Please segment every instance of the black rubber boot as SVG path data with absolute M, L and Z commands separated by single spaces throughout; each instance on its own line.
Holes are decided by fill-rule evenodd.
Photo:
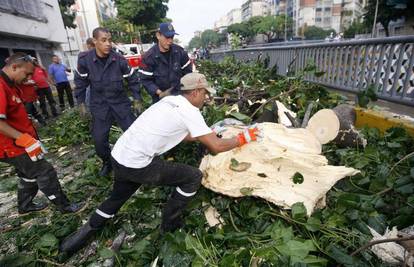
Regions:
M 76 232 L 67 237 L 61 244 L 59 248 L 60 252 L 66 253 L 70 255 L 76 252 L 86 245 L 89 239 L 91 239 L 99 228 L 94 228 L 91 226 L 89 221 L 85 224 Z
M 182 228 L 184 225 L 182 215 L 188 203 L 191 199 L 191 197 L 185 197 L 181 195 L 176 191 L 174 191 L 171 197 L 168 201 L 163 211 L 161 224 L 160 231 L 161 235 L 163 235 L 167 232 L 173 232 L 177 229 Z
M 104 160 L 103 165 L 99 173 L 100 178 L 101 177 L 105 177 L 109 175 L 111 173 L 112 169 L 112 165 L 110 161 L 108 160 L 109 161 L 105 161 Z
M 34 182 L 32 186 L 31 183 L 26 183 L 26 184 L 25 188 L 18 188 L 17 198 L 18 202 L 18 212 L 19 214 L 23 214 L 31 212 L 38 211 L 45 209 L 48 205 L 46 203 L 42 203 L 36 204 L 32 202 L 33 198 L 36 196 L 38 189 L 37 184 L 35 183 Z M 31 187 L 27 187 L 28 184 Z
M 84 203 L 70 203 L 66 196 L 60 187 L 60 185 L 57 193 L 55 193 L 56 198 L 52 200 L 51 201 L 61 213 L 75 213 L 79 211 L 84 205 Z

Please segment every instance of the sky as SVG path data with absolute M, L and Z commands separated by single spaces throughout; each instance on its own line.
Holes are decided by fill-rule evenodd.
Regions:
M 232 8 L 240 8 L 241 6 L 246 0 L 169 0 L 168 5 L 169 9 L 166 16 L 171 19 L 176 32 L 180 34 L 176 37 L 181 41 L 180 46 L 186 46 L 194 35 L 194 31 L 201 30 L 212 29 L 214 26 L 214 22 L 218 20 L 229 12 Z

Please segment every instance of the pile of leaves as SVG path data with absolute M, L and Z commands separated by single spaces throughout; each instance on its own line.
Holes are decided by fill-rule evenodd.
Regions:
M 91 144 L 88 122 L 80 118 L 76 110 L 63 115 L 53 124 L 44 129 L 41 134 L 52 154 L 57 154 L 62 145 L 73 149 L 62 158 L 56 157 L 52 163 L 59 168 L 73 167 L 79 173 L 75 178 L 65 183 L 64 188 L 71 199 L 87 201 L 87 208 L 78 214 L 63 215 L 51 208 L 42 213 L 19 216 L 5 216 L 0 223 L 0 251 L 3 256 L 0 261 L 0 266 L 51 266 L 63 263 L 67 266 L 103 266 L 106 260 L 112 259 L 115 266 L 150 266 L 158 256 L 158 266 L 332 266 L 340 264 L 344 266 L 377 266 L 383 264 L 368 249 L 352 257 L 351 253 L 371 239 L 368 226 L 382 233 L 386 227 L 397 226 L 399 230 L 414 223 L 414 157 L 409 155 L 414 149 L 414 140 L 401 128 L 392 128 L 382 135 L 375 127 L 361 130 L 369 142 L 366 148 L 338 148 L 333 145 L 324 146 L 324 155 L 328 157 L 330 164 L 350 166 L 361 170 L 361 174 L 341 180 L 328 194 L 326 208 L 317 211 L 308 219 L 303 203 L 296 203 L 290 211 L 283 211 L 276 206 L 263 200 L 251 197 L 237 199 L 220 195 L 206 189 L 200 189 L 186 211 L 186 225 L 182 230 L 160 237 L 159 230 L 162 209 L 171 192 L 172 188 L 142 186 L 121 209 L 117 215 L 96 237 L 92 244 L 68 260 L 57 253 L 59 241 L 85 223 L 92 211 L 109 195 L 111 188 L 111 178 L 99 178 L 97 174 L 100 164 Z M 325 107 L 331 107 L 344 101 L 343 97 L 330 93 L 325 88 L 302 81 L 300 72 L 294 77 L 283 78 L 276 76 L 274 70 L 266 68 L 265 62 L 260 61 L 243 64 L 227 59 L 221 63 L 203 62 L 199 68 L 219 88 L 219 98 L 246 98 L 238 112 L 229 112 L 234 104 L 222 101 L 217 104 L 206 106 L 202 111 L 209 125 L 226 117 L 243 115 L 246 121 L 254 120 L 253 112 L 249 104 L 263 97 L 272 97 L 296 88 L 279 99 L 301 116 L 308 102 L 313 101 L 318 104 L 316 110 Z M 197 143 L 180 145 L 166 154 L 163 158 L 197 166 L 205 151 Z M 210 206 L 215 208 L 221 216 L 223 224 L 212 227 L 208 225 L 204 213 Z M 121 229 L 126 232 L 126 239 L 117 254 L 109 248 Z M 59 165 L 62 160 L 72 162 L 69 167 Z M 113 131 L 111 139 L 115 141 L 120 131 Z M 263 92 L 260 96 L 252 96 L 250 91 Z M 240 89 L 247 92 L 239 95 Z

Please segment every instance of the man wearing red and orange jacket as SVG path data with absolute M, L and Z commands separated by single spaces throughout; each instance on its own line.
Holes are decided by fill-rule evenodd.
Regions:
M 47 100 L 52 114 L 55 118 L 58 114 L 55 105 L 55 103 L 49 83 L 52 83 L 50 79 L 46 70 L 40 66 L 36 59 L 35 62 L 34 60 L 35 66 L 34 72 L 32 78 L 36 84 L 37 90 L 37 94 L 39 98 L 40 106 L 42 114 L 45 119 L 49 119 L 49 115 L 46 104 L 46 98 Z
M 38 191 L 40 189 L 53 204 L 62 212 L 75 212 L 79 210 L 81 206 L 77 204 L 70 203 L 60 186 L 56 172 L 52 165 L 44 159 L 45 150 L 41 143 L 33 125 L 28 116 L 23 103 L 21 90 L 18 86 L 26 81 L 33 73 L 34 67 L 33 62 L 33 58 L 23 53 L 19 52 L 11 55 L 6 64 L 0 72 L 0 161 L 14 166 L 20 178 L 18 189 L 18 210 L 20 214 L 34 211 L 38 211 L 45 208 L 46 204 L 36 204 L 32 202 Z

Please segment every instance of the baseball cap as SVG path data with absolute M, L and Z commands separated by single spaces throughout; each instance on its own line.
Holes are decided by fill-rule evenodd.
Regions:
M 182 91 L 189 90 L 204 88 L 211 94 L 216 94 L 216 90 L 209 86 L 209 85 L 206 79 L 205 75 L 204 75 L 200 73 L 194 72 L 192 73 L 186 74 L 186 75 L 182 77 L 180 81 L 181 83 L 181 89 Z
M 159 32 L 163 35 L 168 38 L 174 37 L 174 35 L 178 35 L 178 33 L 176 33 L 172 24 L 170 23 L 161 23 L 159 26 Z

